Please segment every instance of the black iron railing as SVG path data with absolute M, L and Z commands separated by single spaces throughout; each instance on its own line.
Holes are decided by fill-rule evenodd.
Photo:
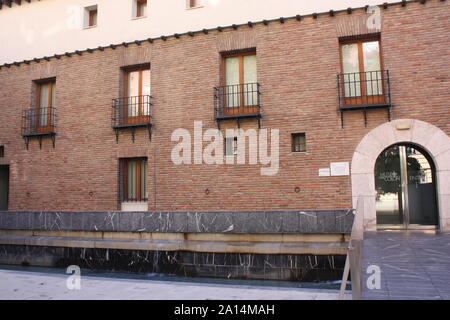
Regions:
M 56 123 L 56 109 L 54 106 L 49 108 L 34 108 L 23 110 L 22 119 L 22 136 L 28 136 L 52 134 L 55 133 Z
M 389 70 L 379 70 L 374 71 L 339 74 L 338 79 L 339 109 L 349 109 L 371 107 L 383 107 L 391 105 Z
M 215 108 L 215 114 L 216 118 L 219 118 L 256 116 L 260 115 L 260 111 L 261 107 L 260 102 L 260 83 L 248 83 L 246 84 L 242 84 L 223 86 L 214 88 Z
M 143 95 L 141 96 L 126 97 L 113 99 L 112 104 L 112 128 L 129 127 L 147 125 L 151 124 L 151 96 L 147 95 Z

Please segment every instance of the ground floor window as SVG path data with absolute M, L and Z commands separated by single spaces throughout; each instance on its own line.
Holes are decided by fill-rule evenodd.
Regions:
M 148 197 L 147 184 L 147 158 L 127 158 L 120 160 L 121 174 L 122 198 L 122 202 L 143 202 L 147 201 Z
M 238 149 L 238 138 L 236 137 L 228 137 L 224 139 L 225 141 L 225 145 L 224 143 L 225 149 L 225 155 L 228 156 L 232 156 L 237 155 Z
M 306 137 L 305 133 L 294 133 L 291 135 L 292 141 L 292 152 L 306 152 Z

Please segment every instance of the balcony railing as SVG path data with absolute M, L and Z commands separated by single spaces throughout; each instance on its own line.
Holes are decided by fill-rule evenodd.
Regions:
M 242 84 L 223 86 L 214 88 L 215 108 L 215 115 L 216 119 L 221 119 L 245 117 L 258 117 L 261 115 L 260 108 L 261 110 L 260 99 L 260 83 L 248 83 L 246 84 Z
M 117 129 L 118 128 L 134 127 L 143 126 L 147 126 L 151 124 L 151 96 L 147 95 L 140 96 L 136 96 L 119 98 L 113 99 L 112 106 L 112 127 Z
M 55 133 L 56 123 L 56 107 L 51 107 L 49 108 L 35 108 L 23 110 L 22 119 L 22 136 L 26 137 L 37 136 L 50 135 Z
M 339 108 L 342 110 L 359 109 L 368 108 L 389 107 L 391 104 L 389 70 L 380 70 L 374 71 L 339 74 L 338 79 Z

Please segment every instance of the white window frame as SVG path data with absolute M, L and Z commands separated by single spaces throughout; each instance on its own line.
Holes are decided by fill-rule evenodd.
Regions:
M 138 5 L 137 7 L 138 0 L 132 0 L 132 19 L 140 19 L 145 18 L 148 16 L 148 12 L 149 0 L 147 0 L 147 2 L 146 7 L 144 11 L 144 15 L 140 16 L 136 15 L 138 14 L 137 9 Z
M 84 6 L 83 24 L 83 28 L 86 29 L 94 28 L 98 26 L 98 20 L 99 16 L 98 5 L 93 5 L 85 7 Z M 95 10 L 97 11 L 97 15 L 96 24 L 91 26 L 90 25 L 90 12 L 92 11 Z
M 203 7 L 206 0 L 186 0 L 186 8 L 187 10 L 192 9 L 202 8 Z M 192 1 L 196 1 L 197 3 L 197 5 L 195 6 L 191 6 Z

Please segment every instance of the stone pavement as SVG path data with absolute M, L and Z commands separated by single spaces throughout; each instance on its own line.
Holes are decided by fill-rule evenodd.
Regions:
M 69 275 L 64 274 L 64 270 L 58 269 L 42 271 L 27 271 L 22 268 L 0 266 L 0 300 L 21 300 L 25 299 L 40 300 L 56 299 L 61 300 L 77 300 L 81 299 L 94 300 L 117 300 L 122 299 L 133 300 L 137 299 L 152 300 L 318 300 L 335 300 L 338 294 L 338 290 L 310 289 L 284 286 L 274 287 L 276 286 L 244 285 L 191 280 L 177 281 L 150 279 L 139 279 L 107 273 L 97 274 L 90 272 L 86 275 L 81 275 L 81 290 L 69 290 L 65 284 Z M 345 297 L 350 299 L 350 294 Z
M 429 299 L 434 300 L 450 300 L 450 234 L 437 234 L 433 232 L 395 232 L 364 233 L 363 256 L 363 299 L 417 300 Z M 379 266 L 381 270 L 381 290 L 369 290 L 366 285 L 368 277 L 366 270 L 369 265 Z

